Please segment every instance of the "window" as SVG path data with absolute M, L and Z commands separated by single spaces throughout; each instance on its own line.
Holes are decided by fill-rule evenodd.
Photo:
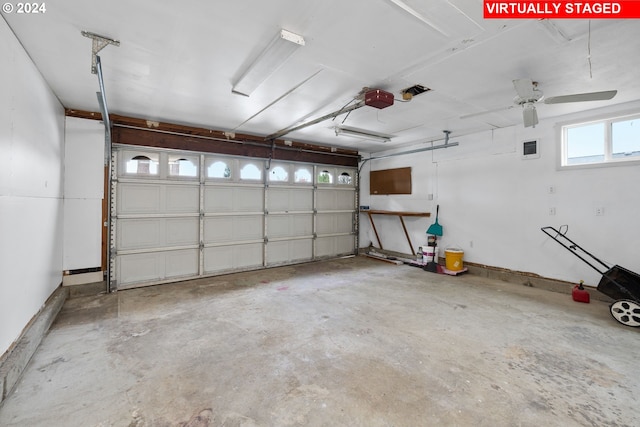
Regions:
M 318 174 L 317 181 L 319 183 L 329 184 L 333 183 L 333 177 L 331 173 L 327 170 L 323 170 Z
M 294 182 L 297 183 L 311 183 L 312 181 L 312 174 L 309 169 L 304 168 L 300 168 L 295 171 L 294 176 Z
M 186 177 L 198 177 L 198 158 L 187 158 L 180 156 L 176 155 L 172 155 L 168 157 L 169 171 L 169 176 Z
M 346 172 L 343 172 L 339 175 L 338 180 L 338 184 L 344 185 L 348 185 L 352 184 L 352 178 L 350 174 Z
M 270 170 L 269 175 L 269 179 L 270 181 L 279 182 L 284 182 L 288 181 L 288 172 L 281 166 L 276 166 Z
M 640 160 L 640 117 L 620 117 L 592 122 L 567 125 L 562 127 L 562 166 L 587 165 L 621 162 L 632 160 Z
M 125 170 L 127 174 L 150 175 L 158 175 L 158 171 L 159 157 L 157 154 L 137 154 L 127 160 L 125 166 Z
M 207 169 L 207 178 L 216 178 L 231 179 L 231 170 L 228 164 L 223 161 L 216 161 L 210 165 Z
M 252 163 L 247 163 L 240 171 L 240 180 L 262 180 L 262 176 L 261 169 L 256 166 L 256 165 Z

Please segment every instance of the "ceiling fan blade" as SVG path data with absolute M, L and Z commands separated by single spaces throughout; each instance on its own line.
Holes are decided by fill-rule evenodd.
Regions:
M 536 124 L 538 124 L 538 118 L 535 106 L 531 102 L 523 106 L 523 117 L 524 127 L 535 127 Z
M 523 99 L 530 99 L 534 97 L 534 88 L 533 83 L 531 79 L 517 79 L 513 80 L 513 84 L 516 91 L 519 97 Z
M 550 104 L 569 103 L 574 102 L 595 101 L 608 100 L 613 98 L 617 94 L 617 90 L 610 90 L 612 91 L 607 91 L 586 93 L 569 95 L 550 97 L 545 99 L 544 102 L 546 104 Z

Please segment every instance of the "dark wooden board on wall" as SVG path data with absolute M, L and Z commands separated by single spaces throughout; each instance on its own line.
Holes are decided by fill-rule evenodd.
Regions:
M 406 167 L 404 168 L 388 169 L 384 170 L 372 171 L 370 173 L 370 195 L 376 195 L 405 194 L 412 194 L 411 167 Z

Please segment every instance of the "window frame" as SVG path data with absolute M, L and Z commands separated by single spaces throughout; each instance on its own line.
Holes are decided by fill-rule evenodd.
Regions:
M 559 170 L 586 169 L 619 166 L 631 166 L 640 164 L 640 156 L 635 156 L 628 158 L 613 158 L 613 152 L 612 127 L 614 123 L 636 120 L 640 120 L 640 113 L 636 112 L 629 112 L 625 113 L 602 115 L 585 119 L 578 119 L 557 124 L 557 128 L 559 145 L 557 144 L 558 149 L 557 166 Z M 568 129 L 584 126 L 603 124 L 605 128 L 603 146 L 604 160 L 590 163 L 567 164 L 568 148 L 567 133 Z

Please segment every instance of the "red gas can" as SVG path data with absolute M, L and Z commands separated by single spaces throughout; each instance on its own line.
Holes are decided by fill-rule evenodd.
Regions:
M 572 296 L 573 300 L 578 302 L 589 303 L 590 301 L 590 296 L 587 290 L 584 289 L 583 285 L 584 281 L 580 281 L 580 284 L 574 286 L 573 290 L 572 291 Z

